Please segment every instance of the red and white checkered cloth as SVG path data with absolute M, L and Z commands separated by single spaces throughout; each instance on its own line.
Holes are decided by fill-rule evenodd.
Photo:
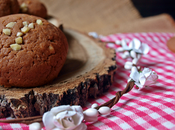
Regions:
M 103 41 L 113 41 L 117 40 L 126 39 L 129 41 L 136 38 L 150 46 L 150 52 L 146 55 L 143 56 L 139 62 L 139 66 L 150 68 L 157 72 L 159 76 L 158 83 L 152 86 L 144 88 L 140 90 L 134 89 L 128 93 L 122 96 L 118 103 L 112 108 L 112 113 L 108 116 L 100 116 L 97 122 L 89 125 L 87 122 L 88 130 L 125 130 L 139 129 L 140 130 L 144 129 L 149 130 L 175 130 L 175 54 L 168 50 L 166 43 L 168 39 L 175 35 L 172 33 L 127 33 L 125 34 L 115 34 L 107 36 L 102 38 Z M 116 59 L 117 64 L 118 68 L 117 72 L 114 78 L 114 84 L 110 87 L 109 91 L 100 96 L 96 100 L 92 99 L 87 103 L 87 107 L 85 109 L 90 107 L 94 103 L 101 104 L 109 100 L 114 97 L 116 92 L 124 89 L 127 83 L 127 79 L 129 78 L 130 71 L 124 69 L 124 65 L 127 60 L 121 58 L 121 56 L 118 52 Z M 6 124 L 0 123 L 0 129 L 7 130 L 28 130 L 28 126 L 23 124 Z M 106 47 L 116 48 L 118 45 L 108 43 Z

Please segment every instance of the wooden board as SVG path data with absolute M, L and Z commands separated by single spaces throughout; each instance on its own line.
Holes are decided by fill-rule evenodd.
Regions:
M 120 23 L 124 23 L 129 21 L 130 20 L 135 20 L 140 18 L 139 12 L 135 9 L 131 1 L 129 0 L 108 0 L 104 1 L 98 0 L 90 0 L 86 1 L 80 0 L 39 0 L 45 4 L 48 10 L 48 13 L 53 15 L 53 16 L 58 18 L 62 20 L 64 24 L 65 27 L 69 27 L 74 28 L 83 32 L 97 31 L 100 34 L 106 35 L 104 34 L 109 34 L 110 30 L 114 30 L 115 28 L 120 26 Z
M 55 0 L 39 0 L 41 1 L 45 4 L 48 10 L 49 14 L 51 14 L 55 17 L 59 18 L 64 24 L 64 26 L 73 28 L 83 32 L 87 32 L 94 31 L 98 33 L 98 34 L 107 35 L 115 33 L 128 32 L 175 32 L 175 24 L 174 20 L 171 16 L 167 14 L 163 14 L 155 16 L 144 18 L 142 18 L 138 11 L 134 6 L 131 0 L 107 0 L 102 2 L 101 0 L 90 0 L 86 1 L 78 0 L 65 0 L 61 1 Z
M 58 77 L 51 83 L 44 86 L 33 88 L 8 88 L 0 87 L 0 117 L 14 116 L 17 118 L 34 116 L 41 115 L 45 112 L 51 109 L 52 107 L 64 104 L 71 104 L 69 105 L 77 104 L 84 105 L 89 97 L 95 97 L 103 92 L 107 90 L 112 83 L 113 79 L 113 75 L 116 69 L 115 52 L 114 50 L 106 48 L 104 43 L 101 43 L 93 39 L 85 34 L 79 32 L 71 29 L 65 29 L 65 33 L 67 37 L 69 45 L 69 50 L 66 62 Z

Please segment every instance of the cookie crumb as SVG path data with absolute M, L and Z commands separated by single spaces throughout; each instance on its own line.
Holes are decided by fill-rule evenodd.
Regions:
M 43 24 L 42 20 L 39 19 L 35 22 L 39 25 L 43 25 Z
M 21 27 L 21 31 L 24 33 L 26 33 L 31 29 L 29 27 L 25 26 L 22 28 Z
M 20 8 L 23 13 L 26 12 L 27 12 L 28 9 L 27 4 L 23 3 L 20 5 Z
M 15 44 L 11 44 L 10 46 L 13 50 L 17 51 L 21 49 L 21 45 Z
M 3 33 L 6 35 L 10 35 L 11 34 L 11 30 L 9 29 L 3 29 Z
M 10 28 L 14 28 L 12 27 L 17 23 L 15 22 L 11 22 L 7 24 L 6 27 Z
M 17 35 L 16 36 L 20 37 L 24 34 L 21 32 L 17 32 Z
M 30 23 L 28 26 L 29 28 L 33 29 L 34 27 L 34 23 Z
M 22 37 L 19 37 L 15 39 L 15 41 L 17 44 L 21 44 L 23 42 Z

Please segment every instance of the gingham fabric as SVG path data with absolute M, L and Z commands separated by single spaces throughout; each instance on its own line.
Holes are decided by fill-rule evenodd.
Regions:
M 134 38 L 136 38 L 150 46 L 150 51 L 147 55 L 143 55 L 143 56 L 139 62 L 139 66 L 150 68 L 157 72 L 158 76 L 159 76 L 158 83 L 149 87 L 146 87 L 140 90 L 134 89 L 128 93 L 122 96 L 118 103 L 113 107 L 110 115 L 106 116 L 100 116 L 97 122 L 91 124 L 87 122 L 88 130 L 134 130 L 132 129 L 140 130 L 144 129 L 149 130 L 175 130 L 175 68 L 175 54 L 168 50 L 166 43 L 168 39 L 175 35 L 172 33 L 127 33 L 125 34 L 115 34 L 107 36 L 102 38 L 103 41 L 113 41 L 117 40 L 126 39 L 128 42 Z M 109 100 L 114 97 L 116 92 L 124 89 L 127 83 L 127 79 L 129 78 L 130 71 L 124 69 L 124 65 L 127 60 L 121 58 L 121 54 L 117 53 L 116 61 L 118 66 L 118 70 L 114 77 L 114 82 L 109 91 L 105 93 L 101 96 L 96 99 L 90 99 L 87 105 L 84 109 L 88 108 L 94 103 L 101 104 Z M 27 130 L 29 126 L 22 124 L 6 124 L 0 123 L 0 129 L 7 130 Z M 108 47 L 116 49 L 118 45 L 112 44 L 110 43 L 106 45 Z

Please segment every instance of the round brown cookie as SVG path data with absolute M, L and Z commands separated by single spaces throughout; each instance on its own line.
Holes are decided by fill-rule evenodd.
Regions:
M 0 85 L 7 87 L 15 86 L 16 87 L 33 87 L 43 85 L 51 81 L 58 76 L 58 74 L 62 67 L 65 61 L 68 50 L 68 45 L 67 40 L 65 36 L 62 31 L 52 24 L 51 24 L 46 20 L 39 17 L 34 16 L 25 14 L 15 14 L 13 15 L 5 16 L 0 18 Z
M 175 53 L 175 37 L 173 37 L 169 39 L 167 43 L 167 47 L 170 48 L 168 49 Z
M 20 12 L 23 13 L 24 13 L 37 16 L 44 18 L 48 17 L 47 16 L 47 10 L 43 3 L 39 2 L 41 1 L 35 0 L 18 0 L 20 7 Z
M 12 14 L 18 13 L 19 11 L 19 5 L 17 0 L 0 0 L 0 17 Z

